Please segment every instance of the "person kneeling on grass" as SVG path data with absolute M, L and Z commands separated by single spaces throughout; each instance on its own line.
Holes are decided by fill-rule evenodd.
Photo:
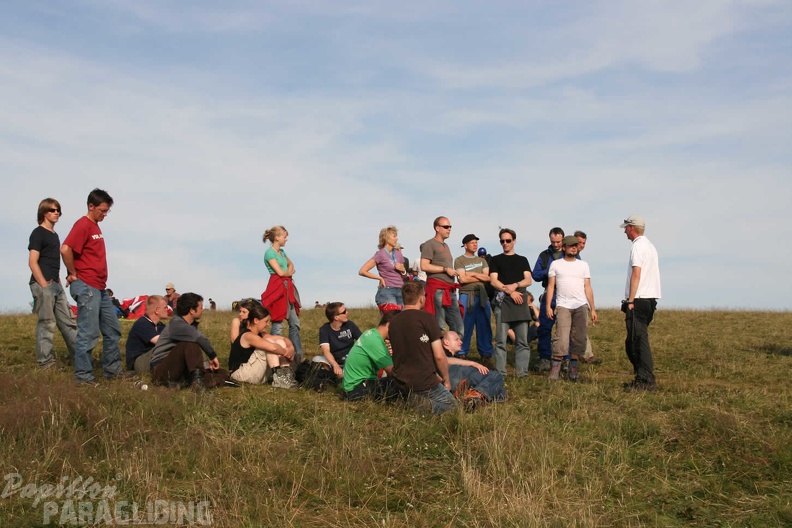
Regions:
M 389 328 L 391 319 L 398 314 L 399 310 L 392 310 L 384 313 L 377 327 L 364 332 L 354 345 L 347 356 L 346 363 L 343 373 L 343 384 L 344 398 L 351 401 L 356 401 L 364 399 L 370 396 L 380 397 L 384 395 L 391 379 L 389 377 L 378 379 L 378 373 L 381 369 L 390 376 L 393 368 L 393 362 L 386 341 L 389 336 Z
M 473 361 L 462 359 L 454 356 L 461 350 L 462 340 L 455 331 L 445 331 L 442 340 L 443 349 L 447 357 L 449 376 L 454 396 L 462 402 L 466 410 L 471 411 L 490 402 L 506 401 L 507 393 L 504 384 L 503 376 L 498 372 Z
M 151 353 L 151 377 L 154 384 L 174 387 L 191 386 L 196 393 L 225 384 L 238 387 L 237 382 L 228 383 L 228 372 L 219 368 L 217 355 L 208 339 L 197 327 L 203 311 L 203 298 L 197 294 L 189 292 L 180 296 L 176 311 L 177 315 L 169 325 L 164 329 Z M 209 359 L 208 364 L 209 368 L 204 369 L 203 352 Z
M 247 316 L 242 323 L 240 333 L 232 344 L 229 359 L 229 369 L 232 379 L 236 381 L 254 384 L 261 384 L 266 383 L 268 371 L 273 371 L 273 378 L 272 387 L 277 388 L 296 388 L 297 384 L 292 367 L 294 356 L 294 347 L 289 340 L 281 336 L 274 336 L 267 333 L 271 325 L 271 318 L 268 310 L 259 304 L 253 304 L 247 307 Z
M 327 304 L 325 311 L 328 321 L 319 330 L 319 342 L 322 355 L 314 356 L 313 361 L 326 363 L 331 366 L 336 377 L 341 378 L 343 374 L 343 369 L 348 354 L 357 340 L 361 335 L 359 328 L 349 318 L 348 309 L 340 302 L 332 302 Z

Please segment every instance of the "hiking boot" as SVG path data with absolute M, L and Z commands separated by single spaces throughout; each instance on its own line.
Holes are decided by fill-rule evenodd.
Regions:
M 454 397 L 461 401 L 466 395 L 470 386 L 470 382 L 466 379 L 462 379 L 453 393 Z
M 570 362 L 567 372 L 567 380 L 571 382 L 575 382 L 579 381 L 578 361 L 574 360 Z
M 568 372 L 570 361 L 568 358 L 564 358 L 561 364 L 561 373 L 565 375 Z
M 287 386 L 283 388 L 291 389 L 295 389 L 299 387 L 299 383 L 296 381 L 295 374 L 291 367 L 283 367 L 284 373 L 285 382 Z
M 550 371 L 548 377 L 549 380 L 558 380 L 560 375 L 561 367 L 561 361 L 552 360 Z
M 189 379 L 191 390 L 197 394 L 205 393 L 207 389 L 205 385 L 203 380 L 203 376 L 204 372 L 202 368 L 197 368 L 189 373 Z
M 289 389 L 293 389 L 298 387 L 299 385 L 294 377 L 294 373 L 290 367 L 282 367 L 275 369 L 273 375 L 272 388 Z
M 463 407 L 466 412 L 474 412 L 477 408 L 482 407 L 486 405 L 487 401 L 485 397 L 482 393 L 475 389 L 470 388 L 472 389 L 468 389 L 462 400 Z
M 552 367 L 552 363 L 550 359 L 541 359 L 538 365 L 538 372 L 542 373 L 543 372 L 548 372 L 550 371 Z

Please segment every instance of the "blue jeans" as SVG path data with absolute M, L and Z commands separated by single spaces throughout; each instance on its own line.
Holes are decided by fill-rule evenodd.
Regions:
M 459 353 L 461 355 L 466 355 L 469 353 L 474 327 L 475 325 L 478 352 L 481 357 L 491 357 L 493 354 L 491 321 L 491 311 L 488 299 L 484 299 L 484 303 L 482 307 L 481 298 L 475 295 L 472 307 L 468 304 L 469 298 L 469 294 L 465 293 L 461 293 L 459 297 L 461 303 L 465 308 L 465 313 L 463 322 L 464 328 L 464 333 L 462 347 Z
M 119 374 L 121 367 L 121 357 L 119 343 L 121 328 L 113 305 L 110 297 L 105 290 L 97 290 L 78 279 L 70 284 L 70 292 L 78 307 L 76 344 L 74 357 L 75 377 L 78 382 L 93 381 L 92 351 L 97 344 L 101 333 L 103 339 L 102 356 L 101 362 L 105 377 L 112 378 Z
M 537 330 L 537 346 L 539 358 L 550 360 L 552 356 L 552 330 L 556 320 L 548 318 L 546 314 L 546 306 L 544 300 L 539 307 L 539 326 Z M 555 297 L 552 300 L 551 307 L 556 310 Z M 546 300 L 546 295 L 541 298 Z
M 375 298 L 375 302 L 378 306 L 389 303 L 399 305 L 403 305 L 402 288 L 394 287 L 385 287 L 383 288 L 378 288 Z
M 450 382 L 453 390 L 458 386 L 461 381 L 467 379 L 470 383 L 472 388 L 477 390 L 483 394 L 489 402 L 498 401 L 505 401 L 507 397 L 507 393 L 504 386 L 503 376 L 498 372 L 494 370 L 490 370 L 486 375 L 482 374 L 475 367 L 456 365 L 448 365 Z
M 289 339 L 293 344 L 295 351 L 295 355 L 294 359 L 295 363 L 301 363 L 303 355 L 300 336 L 300 321 L 294 305 L 289 304 L 287 319 L 289 326 Z M 271 332 L 274 335 L 282 335 L 283 321 L 282 321 L 272 323 Z
M 439 383 L 436 387 L 426 391 L 416 391 L 415 395 L 419 397 L 424 397 L 428 399 L 431 404 L 433 414 L 441 414 L 457 407 L 459 403 L 450 391 L 445 388 L 443 384 Z
M 62 335 L 69 353 L 72 359 L 74 355 L 77 330 L 77 325 L 67 299 L 65 291 L 58 282 L 49 282 L 46 288 L 42 288 L 38 283 L 34 282 L 29 286 L 34 299 L 33 312 L 38 314 L 38 320 L 36 330 L 36 359 L 40 367 L 46 367 L 55 363 L 56 359 L 53 353 L 53 341 L 56 325 Z
M 447 307 L 442 306 L 442 298 L 445 290 L 439 289 L 435 291 L 434 298 L 435 313 L 438 324 L 442 330 L 452 330 L 456 332 L 464 339 L 464 326 L 459 308 L 457 292 L 453 289 L 450 293 L 451 297 L 451 306 Z
M 528 321 L 506 322 L 502 322 L 501 317 L 501 307 L 497 306 L 494 310 L 496 319 L 496 333 L 495 364 L 496 370 L 505 377 L 506 373 L 507 353 L 506 349 L 507 335 L 509 328 L 513 329 L 515 333 L 515 376 L 520 377 L 527 376 L 530 362 L 530 349 L 528 345 Z

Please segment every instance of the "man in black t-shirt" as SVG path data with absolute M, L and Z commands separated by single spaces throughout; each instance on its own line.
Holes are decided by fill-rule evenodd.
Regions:
M 347 308 L 340 302 L 332 302 L 327 304 L 325 310 L 328 321 L 319 330 L 319 345 L 323 355 L 314 357 L 313 361 L 320 361 L 330 364 L 335 375 L 339 378 L 343 376 L 343 367 L 346 357 L 361 334 L 361 332 L 354 322 L 350 321 Z
M 53 339 L 56 325 L 61 333 L 69 353 L 73 358 L 76 338 L 76 323 L 64 290 L 60 283 L 60 240 L 53 228 L 61 216 L 61 207 L 58 201 L 52 198 L 46 198 L 40 202 L 38 210 L 38 226 L 30 235 L 28 248 L 29 252 L 29 265 L 31 272 L 30 287 L 34 300 L 33 312 L 38 314 L 36 333 L 36 359 L 40 368 L 51 368 L 56 366 L 56 359 L 53 353 Z
M 532 284 L 531 269 L 528 261 L 525 257 L 515 253 L 516 233 L 509 228 L 500 229 L 499 237 L 504 253 L 494 256 L 490 261 L 490 269 L 491 285 L 497 292 L 493 306 L 496 319 L 496 332 L 495 365 L 497 371 L 506 377 L 506 345 L 508 329 L 512 329 L 515 334 L 515 373 L 517 377 L 527 377 L 530 359 L 530 349 L 528 345 L 528 327 L 532 317 L 530 306 L 527 301 L 527 287 Z

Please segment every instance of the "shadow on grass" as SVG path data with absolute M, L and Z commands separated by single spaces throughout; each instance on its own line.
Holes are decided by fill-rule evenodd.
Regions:
M 792 347 L 788 346 L 784 346 L 772 344 L 767 345 L 763 345 L 756 347 L 758 351 L 773 355 L 788 356 L 792 356 Z

